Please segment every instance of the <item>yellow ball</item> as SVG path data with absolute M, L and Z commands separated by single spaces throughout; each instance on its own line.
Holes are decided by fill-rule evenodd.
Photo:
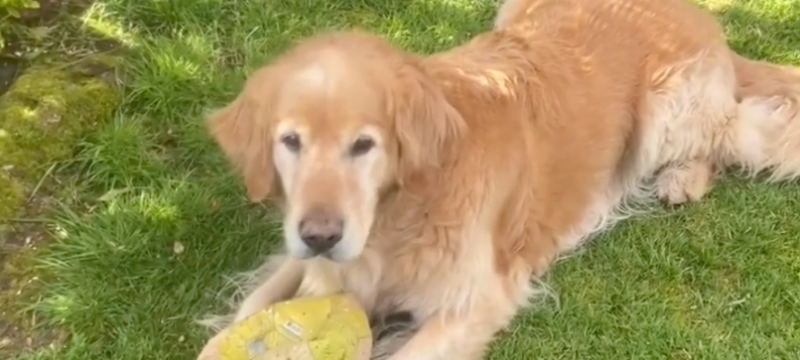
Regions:
M 223 341 L 220 349 L 223 360 L 369 360 L 372 346 L 372 336 L 367 316 L 355 299 L 348 295 L 334 295 L 325 297 L 307 298 L 300 298 L 278 303 L 249 317 L 234 325 Z

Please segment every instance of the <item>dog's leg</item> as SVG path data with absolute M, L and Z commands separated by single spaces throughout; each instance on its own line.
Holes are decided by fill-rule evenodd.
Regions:
M 698 160 L 689 160 L 684 162 L 669 164 L 658 173 L 656 180 L 656 192 L 658 197 L 664 202 L 670 205 L 677 205 L 692 201 L 698 201 L 709 192 L 712 186 L 715 175 L 715 168 L 712 163 Z
M 526 1 L 520 0 L 505 0 L 497 11 L 497 15 L 494 21 L 494 28 L 497 29 L 507 25 L 512 22 L 512 20 L 525 10 L 525 6 L 530 4 Z
M 226 336 L 230 328 L 226 328 L 219 332 L 212 338 L 208 341 L 201 351 L 196 360 L 222 360 L 222 355 L 220 352 L 220 348 L 222 341 Z
M 274 303 L 291 298 L 296 294 L 305 275 L 305 264 L 295 259 L 289 258 L 285 258 L 276 271 L 269 279 L 260 285 L 250 293 L 240 305 L 234 318 L 234 322 L 240 321 L 250 316 Z
M 733 65 L 727 45 L 721 42 L 710 47 L 696 56 L 675 64 L 663 67 L 654 73 L 659 80 L 654 82 L 641 107 L 642 111 L 639 116 L 644 119 L 640 141 L 641 167 L 647 169 L 648 176 L 656 167 L 661 169 L 656 175 L 655 189 L 658 197 L 667 204 L 674 205 L 700 200 L 710 189 L 718 166 L 723 164 L 728 129 L 737 116 L 736 79 Z
M 289 258 L 279 258 L 271 261 L 280 261 L 277 270 L 265 281 L 251 292 L 240 305 L 233 319 L 233 323 L 240 321 L 250 316 L 276 302 L 291 298 L 298 290 L 305 274 L 305 264 L 297 260 Z M 221 356 L 219 346 L 229 330 L 227 326 L 207 342 L 197 359 L 200 360 L 220 360 Z M 265 264 L 264 269 L 272 264 Z
M 473 311 L 472 313 L 460 318 L 447 318 L 439 316 L 434 316 L 422 324 L 413 336 L 395 353 L 387 359 L 391 360 L 478 360 L 482 358 L 493 338 L 506 324 L 496 319 L 482 317 L 486 312 Z

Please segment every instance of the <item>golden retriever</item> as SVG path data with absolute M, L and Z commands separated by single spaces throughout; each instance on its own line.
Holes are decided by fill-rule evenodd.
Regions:
M 454 49 L 428 56 L 407 53 L 379 37 L 354 31 L 320 34 L 306 39 L 251 76 L 236 100 L 209 116 L 210 131 L 222 150 L 241 171 L 252 202 L 273 197 L 284 206 L 285 255 L 272 258 L 246 281 L 246 297 L 200 354 L 201 359 L 218 359 L 217 345 L 229 322 L 241 319 L 274 302 L 294 296 L 321 295 L 342 291 L 353 293 L 371 314 L 410 311 L 417 326 L 414 334 L 387 357 L 392 360 L 480 360 L 491 341 L 529 301 L 535 289 L 531 281 L 545 272 L 553 260 L 630 213 L 632 203 L 658 197 L 672 204 L 697 200 L 707 193 L 719 169 L 737 165 L 754 173 L 771 170 L 775 180 L 800 175 L 800 74 L 794 69 L 744 59 L 730 50 L 714 16 L 683 0 L 508 0 L 498 12 L 495 28 Z

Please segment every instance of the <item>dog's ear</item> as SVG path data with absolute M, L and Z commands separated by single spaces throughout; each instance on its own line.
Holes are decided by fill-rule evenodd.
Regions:
M 390 114 L 394 119 L 394 129 L 399 145 L 399 171 L 401 177 L 411 176 L 424 168 L 441 166 L 442 162 L 454 153 L 456 147 L 466 130 L 465 122 L 461 115 L 447 100 L 438 84 L 413 62 L 409 62 L 401 69 L 397 78 L 398 86 L 390 90 Z
M 273 163 L 272 152 L 273 148 L 271 122 L 264 102 L 260 101 L 263 94 L 253 93 L 246 88 L 233 102 L 209 115 L 207 121 L 211 134 L 223 151 L 242 173 L 246 185 L 248 197 L 255 203 L 263 200 L 274 193 L 276 189 L 276 171 Z

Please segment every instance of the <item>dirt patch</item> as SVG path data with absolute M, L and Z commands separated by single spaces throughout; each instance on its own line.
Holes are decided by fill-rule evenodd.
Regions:
M 30 307 L 38 298 L 41 273 L 37 273 L 35 263 L 36 253 L 54 234 L 45 217 L 53 210 L 55 201 L 68 202 L 64 180 L 70 174 L 61 172 L 62 166 L 74 153 L 77 142 L 99 122 L 107 120 L 119 103 L 118 85 L 122 84 L 117 52 L 121 47 L 116 41 L 86 32 L 75 15 L 93 3 L 87 0 L 40 0 L 40 9 L 23 11 L 18 23 L 11 26 L 12 32 L 4 35 L 6 45 L 0 54 L 0 359 L 9 359 L 26 350 L 59 345 L 66 337 L 55 329 L 43 329 Z
M 2 51 L 0 54 L 0 96 L 6 92 L 11 86 L 18 76 L 22 71 L 24 67 L 24 63 L 21 59 L 23 52 L 22 46 L 17 38 L 14 34 L 8 34 L 3 36 L 4 45 Z
M 59 336 L 40 331 L 35 332 L 37 321 L 26 308 L 35 302 L 39 274 L 35 274 L 35 254 L 40 245 L 49 239 L 50 232 L 44 219 L 53 208 L 51 199 L 55 195 L 59 200 L 69 202 L 68 198 L 60 196 L 59 165 L 73 155 L 76 143 L 98 122 L 108 119 L 118 103 L 118 95 L 112 87 L 103 81 L 93 77 L 64 70 L 57 71 L 50 67 L 33 66 L 20 76 L 12 88 L 0 98 L 0 122 L 4 136 L 0 136 L 0 221 L 0 307 L 0 344 L 5 344 L 0 353 L 30 348 L 53 343 Z
M 35 275 L 31 266 L 32 255 L 38 250 L 39 246 L 49 238 L 49 234 L 45 231 L 42 222 L 18 223 L 14 231 L 5 233 L 3 239 L 0 254 L 0 268 L 4 269 L 0 281 L 0 327 L 0 358 L 11 358 L 27 350 L 38 349 L 44 347 L 58 347 L 65 339 L 65 333 L 52 329 L 41 329 L 36 318 L 31 311 L 19 311 L 23 304 L 30 304 L 34 299 L 40 279 Z M 49 198 L 43 197 L 42 200 L 49 202 Z
M 92 4 L 95 0 L 38 0 L 39 5 L 39 9 L 28 9 L 21 12 L 21 20 L 28 25 L 35 24 L 40 24 L 46 22 L 50 22 L 58 19 L 58 17 L 64 13 L 69 13 L 74 14 L 79 13 L 84 10 Z
M 76 17 L 89 8 L 96 1 L 92 0 L 36 0 L 41 5 L 36 9 L 21 9 L 19 18 L 4 19 L 7 23 L 0 27 L 0 37 L 3 41 L 4 46 L 0 46 L 0 95 L 4 94 L 28 65 L 35 62 L 43 54 L 50 54 L 50 61 L 54 58 L 66 61 L 76 61 L 75 57 L 99 53 L 110 53 L 123 48 L 117 40 L 103 38 L 97 34 L 87 34 Z
M 0 95 L 6 92 L 21 71 L 21 63 L 14 59 L 0 58 Z

